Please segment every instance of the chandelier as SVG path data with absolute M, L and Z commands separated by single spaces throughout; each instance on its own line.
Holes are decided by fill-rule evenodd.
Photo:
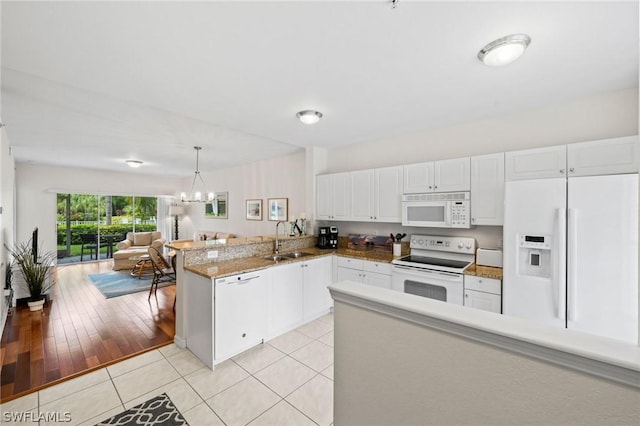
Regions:
M 203 196 L 205 185 L 205 183 L 200 173 L 199 168 L 199 151 L 203 148 L 199 146 L 193 146 L 196 151 L 196 168 L 190 193 L 189 198 L 185 192 L 180 193 L 180 201 L 189 203 L 194 202 L 199 203 L 212 202 L 215 196 L 213 192 L 206 192 L 206 200 Z

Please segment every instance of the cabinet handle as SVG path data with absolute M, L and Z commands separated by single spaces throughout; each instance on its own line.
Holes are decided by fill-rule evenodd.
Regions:
M 565 169 L 560 169 L 560 173 L 563 174 L 565 173 Z
M 575 170 L 574 168 L 570 168 L 569 170 L 572 174 Z
M 434 189 L 437 189 L 438 188 L 437 184 L 435 187 L 434 185 Z
M 432 186 L 427 187 L 430 189 L 432 189 Z

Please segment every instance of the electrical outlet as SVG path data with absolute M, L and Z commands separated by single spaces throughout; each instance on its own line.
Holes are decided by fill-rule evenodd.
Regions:
M 207 251 L 207 258 L 209 259 L 213 259 L 218 257 L 218 252 L 217 250 Z

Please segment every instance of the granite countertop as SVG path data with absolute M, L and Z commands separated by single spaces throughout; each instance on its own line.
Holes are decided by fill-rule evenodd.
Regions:
M 474 263 L 467 268 L 464 272 L 465 275 L 470 275 L 501 280 L 503 276 L 503 268 L 484 266 L 478 265 Z
M 217 278 L 249 272 L 283 264 L 299 262 L 319 257 L 336 254 L 336 255 L 349 257 L 378 262 L 390 263 L 394 258 L 391 252 L 364 251 L 342 248 L 330 250 L 311 247 L 297 250 L 301 252 L 310 253 L 310 255 L 298 258 L 284 259 L 278 262 L 267 260 L 262 256 L 239 258 L 225 261 L 185 266 L 184 269 L 207 278 Z

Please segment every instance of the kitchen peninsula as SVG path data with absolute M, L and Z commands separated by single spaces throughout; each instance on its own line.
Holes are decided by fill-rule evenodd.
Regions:
M 177 346 L 186 347 L 210 367 L 265 340 L 275 337 L 329 312 L 333 303 L 327 287 L 337 280 L 336 255 L 369 262 L 373 265 L 388 264 L 393 258 L 391 251 L 387 252 L 353 250 L 346 247 L 346 239 L 335 249 L 316 249 L 316 236 L 280 237 L 280 256 L 274 257 L 275 236 L 259 236 L 224 240 L 196 241 L 178 241 L 166 245 L 175 252 L 177 280 L 176 297 L 176 335 L 174 339 Z

